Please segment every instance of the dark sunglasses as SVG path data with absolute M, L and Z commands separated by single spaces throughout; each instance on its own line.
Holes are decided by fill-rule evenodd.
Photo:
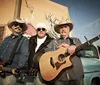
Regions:
M 24 28 L 22 24 L 21 23 L 17 23 L 17 22 L 12 25 L 16 26 L 14 27 L 19 26 L 20 28 Z
M 47 30 L 44 28 L 37 28 L 37 31 L 42 31 L 40 30 L 45 31 Z

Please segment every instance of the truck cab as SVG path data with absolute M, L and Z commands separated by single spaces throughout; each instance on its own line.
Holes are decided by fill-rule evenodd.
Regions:
M 99 45 L 98 47 L 94 45 L 90 45 L 88 46 L 84 49 L 85 51 L 85 56 L 84 56 L 81 58 L 83 66 L 84 72 L 84 85 L 100 85 L 100 49 Z

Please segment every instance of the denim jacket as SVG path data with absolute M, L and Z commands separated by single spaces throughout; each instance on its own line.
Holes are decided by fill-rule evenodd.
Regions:
M 14 56 L 11 64 L 9 65 L 7 65 L 7 67 L 14 68 L 20 68 L 24 67 L 25 64 L 28 58 L 29 53 L 28 48 L 28 46 L 29 42 L 27 38 L 23 36 L 20 41 L 18 45 Z M 13 38 L 12 37 L 13 35 L 8 36 L 10 37 L 5 38 L 1 45 L 0 46 L 0 59 L 3 61 L 9 61 L 9 59 L 11 55 L 13 49 L 17 41 L 22 35 L 16 36 Z

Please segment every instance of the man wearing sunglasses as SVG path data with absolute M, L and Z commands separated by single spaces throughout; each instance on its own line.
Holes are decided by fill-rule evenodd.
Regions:
M 41 22 L 37 24 L 36 27 L 37 35 L 36 36 L 32 36 L 29 41 L 29 50 L 30 52 L 28 62 L 29 69 L 32 69 L 29 71 L 35 75 L 30 74 L 33 76 L 35 76 L 34 83 L 34 85 L 44 85 L 49 82 L 44 81 L 41 76 L 39 70 L 39 65 L 38 67 L 39 63 L 39 59 L 41 55 L 45 52 L 44 50 L 48 44 L 52 39 L 53 38 L 49 37 L 48 33 L 47 35 L 47 29 L 48 31 L 46 24 L 42 22 Z M 34 72 L 31 72 L 32 71 Z
M 27 26 L 26 23 L 21 20 L 16 20 L 18 19 L 8 22 L 8 27 L 12 33 L 11 34 L 10 36 L 6 37 L 2 43 L 1 42 L 0 49 L 0 60 L 3 62 L 4 61 L 8 62 L 6 63 L 6 67 L 14 69 L 10 72 L 8 71 L 5 72 L 5 78 L 0 78 L 2 81 L 1 80 L 0 85 L 16 85 L 16 77 L 14 75 L 18 74 L 16 73 L 16 69 L 18 68 L 20 69 L 24 67 L 28 58 L 28 53 L 29 55 L 28 49 L 28 45 L 29 41 L 28 38 L 24 37 L 23 35 L 26 30 L 27 30 Z M 19 83 L 18 85 L 20 85 Z

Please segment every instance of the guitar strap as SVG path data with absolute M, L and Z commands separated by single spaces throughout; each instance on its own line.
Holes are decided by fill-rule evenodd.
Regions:
M 18 46 L 20 41 L 21 40 L 23 36 L 21 34 L 21 36 L 17 41 L 13 49 L 9 59 L 7 63 L 8 64 L 10 65 L 12 63 L 13 59 L 13 57 L 14 57 Z

